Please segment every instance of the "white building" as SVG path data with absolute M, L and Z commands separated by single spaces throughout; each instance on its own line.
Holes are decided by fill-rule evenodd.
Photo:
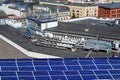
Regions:
M 99 0 L 99 3 L 106 3 L 106 0 Z
M 27 12 L 26 12 L 24 8 L 16 9 L 14 6 L 16 5 L 12 4 L 3 4 L 0 6 L 0 10 L 4 11 L 7 15 L 15 15 L 19 17 L 25 17 Z

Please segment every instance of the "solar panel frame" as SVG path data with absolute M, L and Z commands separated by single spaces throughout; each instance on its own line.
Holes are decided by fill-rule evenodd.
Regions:
M 1 79 L 6 79 L 6 80 L 10 77 L 11 80 L 12 80 L 13 77 L 13 80 L 17 78 L 17 80 L 22 79 L 39 80 L 40 78 L 44 80 L 48 80 L 61 79 L 70 80 L 75 79 L 73 80 L 78 80 L 78 77 L 80 80 L 97 79 L 113 79 L 115 80 L 120 78 L 119 76 L 120 76 L 120 58 L 86 58 L 71 58 L 73 59 L 67 58 L 59 58 L 57 59 L 22 59 L 8 59 L 8 63 L 7 60 L 1 60 L 0 62 L 1 64 L 0 69 L 0 75 Z

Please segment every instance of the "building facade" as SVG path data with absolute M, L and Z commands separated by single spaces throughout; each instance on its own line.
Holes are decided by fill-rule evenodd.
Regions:
M 89 5 L 81 4 L 83 5 L 75 6 L 70 6 L 72 5 L 69 6 L 71 15 L 72 18 L 76 17 L 75 18 L 88 17 L 97 17 L 98 15 L 98 6 L 96 5 Z
M 109 4 L 103 4 L 99 5 L 98 13 L 98 17 L 107 18 L 120 18 L 120 3 L 113 3 Z
M 120 0 L 106 0 L 107 4 L 108 3 L 116 2 L 114 3 L 119 2 L 120 2 Z
M 39 5 L 34 5 L 33 8 L 34 11 L 40 11 L 40 12 L 44 11 L 48 13 L 50 14 L 48 15 L 55 16 L 56 16 L 58 21 L 69 20 L 70 18 L 70 9 L 67 7 L 60 6 L 50 5 L 44 5 L 46 4 L 42 5 L 41 4 Z

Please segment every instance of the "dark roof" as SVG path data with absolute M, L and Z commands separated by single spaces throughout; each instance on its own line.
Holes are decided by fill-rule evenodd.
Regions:
M 39 4 L 35 6 L 46 7 L 47 8 L 48 6 L 49 10 L 51 10 L 52 13 L 57 12 L 57 9 L 59 9 L 59 12 L 63 12 L 70 11 L 70 8 L 69 7 L 61 6 L 54 5 L 44 4 Z
M 111 9 L 116 8 L 120 8 L 120 1 L 119 3 L 115 3 L 105 4 L 99 4 L 99 7 L 107 8 Z
M 87 20 L 83 20 L 72 22 L 59 22 L 59 26 L 54 28 L 47 29 L 46 31 L 50 31 L 64 33 L 79 35 L 88 36 L 96 37 L 97 36 L 102 36 L 100 37 L 107 39 L 105 38 L 110 39 L 120 40 L 120 34 L 119 36 L 120 32 L 120 25 L 118 26 L 115 25 L 114 22 L 114 21 L 109 22 L 107 21 L 101 21 L 89 19 L 85 19 Z M 89 29 L 89 31 L 86 31 L 85 33 L 85 29 Z M 114 27 L 113 25 L 114 24 Z
M 76 6 L 80 6 L 85 7 L 94 6 L 98 6 L 98 4 L 90 3 L 68 3 L 65 5 Z

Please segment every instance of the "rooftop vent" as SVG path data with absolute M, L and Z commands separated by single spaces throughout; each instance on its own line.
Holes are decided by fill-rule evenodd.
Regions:
M 85 32 L 88 32 L 89 30 L 89 28 L 85 28 Z

